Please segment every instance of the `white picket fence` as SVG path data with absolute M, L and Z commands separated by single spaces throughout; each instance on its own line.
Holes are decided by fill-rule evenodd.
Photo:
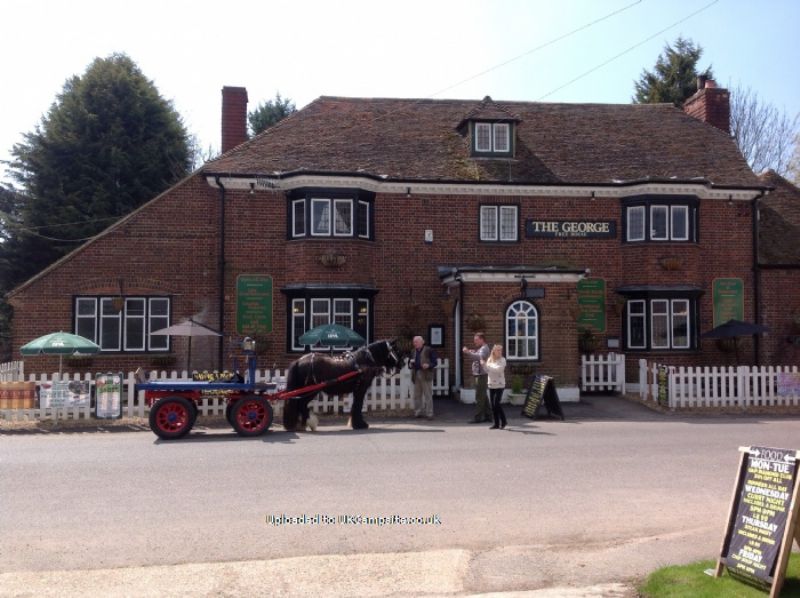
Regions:
M 689 367 L 661 366 L 643 359 L 639 363 L 639 393 L 642 400 L 657 402 L 670 409 L 728 407 L 746 409 L 750 407 L 776 407 L 800 405 L 800 374 L 797 366 L 721 366 Z M 661 372 L 661 379 L 659 384 L 659 367 L 664 368 Z
M 389 377 L 379 377 L 374 380 L 365 398 L 364 412 L 413 408 L 413 391 L 410 370 L 403 368 L 399 374 Z M 16 421 L 36 420 L 87 419 L 93 416 L 94 409 L 90 406 L 66 408 L 0 409 L 0 419 Z M 124 377 L 122 397 L 122 416 L 143 418 L 149 414 L 149 408 L 145 403 L 143 391 L 135 391 L 135 372 L 128 372 Z M 349 413 L 352 402 L 352 394 L 339 396 L 322 393 L 309 405 L 314 413 Z M 449 395 L 449 359 L 439 359 L 434 374 L 433 395 Z M 226 399 L 212 396 L 201 400 L 198 404 L 198 410 L 201 415 L 225 415 Z M 28 381 L 38 383 L 61 380 L 88 380 L 94 386 L 92 375 L 88 373 L 60 377 L 58 373 L 28 375 Z M 286 380 L 286 370 L 256 370 L 256 382 L 281 382 Z M 168 372 L 149 372 L 150 380 L 192 380 L 184 370 Z M 273 404 L 274 415 L 277 419 L 282 413 L 283 400 L 275 400 Z
M 609 353 L 605 355 L 581 355 L 581 391 L 585 392 L 590 391 L 619 392 L 623 394 L 626 392 L 625 373 L 625 354 Z

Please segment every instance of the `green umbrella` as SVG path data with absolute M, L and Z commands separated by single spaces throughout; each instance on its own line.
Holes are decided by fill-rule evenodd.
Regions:
M 20 348 L 20 352 L 24 355 L 55 354 L 59 355 L 59 375 L 62 370 L 62 359 L 64 354 L 69 355 L 75 353 L 92 354 L 100 351 L 101 347 L 92 341 L 81 336 L 63 332 L 57 332 L 48 334 L 37 338 L 24 345 Z
M 359 346 L 365 344 L 365 340 L 361 335 L 349 328 L 338 324 L 331 323 L 315 327 L 299 337 L 299 343 L 303 345 L 315 346 L 334 347 Z

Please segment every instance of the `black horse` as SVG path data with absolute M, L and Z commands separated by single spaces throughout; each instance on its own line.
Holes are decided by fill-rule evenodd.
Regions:
M 317 353 L 311 353 L 303 356 L 291 364 L 288 370 L 286 390 L 292 390 L 331 380 L 352 371 L 359 371 L 359 374 L 325 388 L 327 394 L 353 394 L 353 401 L 351 411 L 351 425 L 353 429 L 365 429 L 369 427 L 362 414 L 364 398 L 374 378 L 379 375 L 397 373 L 402 366 L 402 361 L 397 352 L 395 341 L 391 340 L 377 341 L 350 353 L 335 357 Z M 284 405 L 283 418 L 284 427 L 288 430 L 295 430 L 298 425 L 304 429 L 309 418 L 309 403 L 315 398 L 319 391 L 287 400 Z

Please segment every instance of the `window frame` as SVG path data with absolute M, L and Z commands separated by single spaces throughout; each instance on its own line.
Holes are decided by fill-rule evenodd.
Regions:
M 347 240 L 351 239 L 374 240 L 374 205 L 375 193 L 357 189 L 300 188 L 290 191 L 287 195 L 286 239 L 292 241 L 315 239 L 326 239 Z M 337 207 L 348 205 L 347 223 L 349 230 L 338 228 Z M 321 220 L 316 217 L 317 213 L 322 214 L 321 210 L 327 210 L 328 220 L 324 229 L 318 228 L 315 224 Z
M 312 237 L 331 237 L 333 216 L 331 211 L 332 207 L 330 198 L 314 197 L 310 199 L 310 205 L 311 209 L 310 214 L 310 232 Z M 322 205 L 327 207 L 327 227 L 325 232 L 317 232 L 315 209 L 315 205 Z M 323 218 L 320 218 L 320 222 L 322 222 Z
M 510 303 L 506 308 L 503 321 L 505 338 L 504 342 L 506 359 L 509 361 L 541 361 L 541 319 L 538 307 L 532 302 L 523 299 L 519 299 Z M 535 332 L 533 336 L 526 334 L 522 335 L 518 334 L 510 335 L 510 319 L 512 310 L 518 305 L 529 307 L 528 314 L 532 311 L 535 328 Z M 533 338 L 535 354 L 531 356 L 530 354 L 519 356 L 518 348 L 520 342 L 524 342 L 527 351 L 528 344 Z M 527 332 L 527 325 L 531 318 L 526 315 L 525 322 L 525 331 Z M 515 341 L 515 349 L 511 351 L 511 340 Z M 513 316 L 518 319 L 518 313 Z M 518 330 L 518 326 L 514 327 Z
M 472 138 L 470 142 L 471 155 L 475 157 L 512 157 L 514 149 L 514 123 L 509 121 L 475 120 L 471 123 L 470 132 Z M 498 142 L 501 136 L 498 131 L 505 131 L 506 146 L 503 149 Z M 488 136 L 481 132 L 483 131 L 488 131 Z M 482 140 L 485 144 L 480 144 Z
M 163 347 L 153 343 L 153 339 L 158 339 L 162 337 L 152 337 L 152 331 L 170 326 L 172 301 L 170 296 L 154 295 L 136 295 L 124 296 L 122 307 L 119 312 L 114 311 L 113 303 L 120 296 L 100 295 L 75 295 L 73 299 L 72 332 L 101 345 L 101 353 L 125 353 L 136 354 L 156 352 L 165 352 L 170 350 L 169 337 L 163 337 L 166 341 Z M 130 345 L 128 323 L 135 320 L 142 320 L 143 343 L 134 347 Z M 115 329 L 116 344 L 104 347 L 103 334 L 110 329 Z M 131 315 L 128 307 L 137 301 L 144 301 L 144 310 L 142 315 Z M 153 305 L 161 301 L 166 302 L 166 315 L 153 313 Z M 85 336 L 83 328 L 91 319 L 92 337 Z M 90 306 L 94 314 L 81 314 L 81 305 Z M 157 325 L 153 325 L 154 320 L 164 320 Z
M 624 325 L 625 350 L 641 352 L 681 352 L 697 350 L 699 343 L 697 332 L 699 328 L 698 316 L 699 304 L 699 292 L 690 292 L 672 291 L 670 292 L 641 292 L 626 294 Z M 634 344 L 632 336 L 634 318 L 642 322 L 644 345 Z M 659 318 L 666 331 L 666 342 L 658 345 L 653 335 Z M 685 342 L 680 345 L 677 341 L 677 327 L 683 318 L 685 322 Z M 643 312 L 639 313 L 631 311 L 633 306 L 643 306 Z
M 479 217 L 478 230 L 480 242 L 497 243 L 514 243 L 519 242 L 520 237 L 519 232 L 520 225 L 519 214 L 519 204 L 487 204 L 479 204 Z M 515 222 L 513 230 L 513 238 L 503 238 L 502 227 L 502 213 L 509 210 L 513 211 Z M 493 212 L 493 216 L 489 217 L 493 220 L 494 230 L 494 236 L 489 236 L 484 234 L 484 210 Z
M 298 343 L 297 339 L 305 332 L 313 328 L 312 322 L 321 325 L 326 323 L 347 321 L 347 326 L 358 332 L 370 343 L 372 339 L 372 331 L 375 289 L 365 288 L 303 288 L 281 289 L 286 296 L 287 321 L 286 330 L 286 350 L 290 353 L 305 352 L 305 346 Z M 328 348 L 314 348 L 313 351 L 328 351 Z M 348 348 L 334 349 L 334 351 L 346 350 Z M 364 313 L 359 312 L 364 307 Z
M 697 243 L 699 239 L 699 199 L 695 196 L 682 196 L 674 195 L 666 196 L 649 195 L 626 198 L 622 202 L 622 219 L 625 229 L 622 243 Z M 654 229 L 655 215 L 658 213 L 663 213 L 665 221 L 663 233 Z M 680 235 L 675 235 L 675 219 L 680 213 L 683 217 L 684 232 Z M 642 226 L 641 231 L 632 225 L 634 213 L 640 213 L 642 217 Z

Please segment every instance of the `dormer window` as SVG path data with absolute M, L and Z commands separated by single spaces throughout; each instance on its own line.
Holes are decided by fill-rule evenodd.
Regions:
M 510 156 L 512 152 L 511 138 L 512 124 L 507 122 L 474 122 L 473 133 L 473 155 L 484 156 Z

